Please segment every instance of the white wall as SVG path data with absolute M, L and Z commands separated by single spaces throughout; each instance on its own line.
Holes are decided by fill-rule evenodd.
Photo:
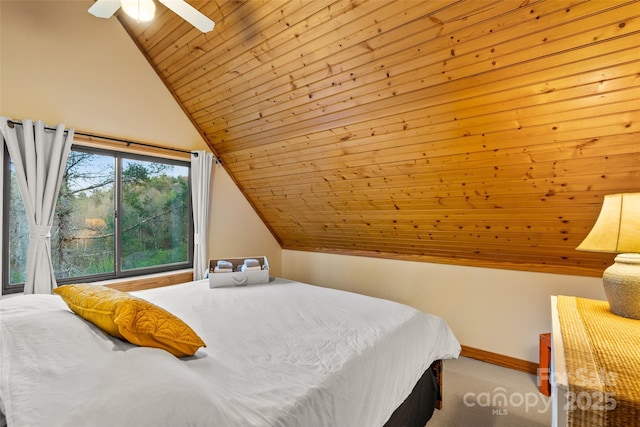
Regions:
M 281 257 L 282 251 L 278 243 L 225 170 L 219 165 L 215 166 L 212 190 L 215 197 L 211 208 L 209 244 L 209 252 L 210 258 L 215 258 L 255 256 L 267 256 L 271 276 L 281 276 Z
M 205 142 L 130 38 L 115 18 L 105 20 L 94 17 L 87 12 L 93 1 L 0 1 L 0 115 L 16 119 L 42 120 L 51 125 L 61 123 L 82 131 L 189 150 L 208 149 Z M 280 274 L 281 248 L 223 168 L 217 165 L 213 179 L 209 248 L 210 256 L 263 255 L 268 257 L 273 274 Z
M 606 300 L 600 278 L 596 278 L 427 263 L 284 250 L 282 255 L 283 277 L 328 287 L 346 290 L 398 301 L 444 318 L 453 330 L 461 344 L 537 363 L 539 333 L 550 332 L 550 295 L 573 295 L 596 299 Z
M 101 19 L 90 15 L 86 10 L 93 4 L 92 0 L 74 1 L 0 1 L 1 16 L 0 35 L 0 114 L 15 119 L 42 120 L 51 125 L 62 123 L 79 131 L 143 141 L 160 145 L 176 145 L 187 150 L 207 148 L 205 142 L 125 31 L 115 18 Z

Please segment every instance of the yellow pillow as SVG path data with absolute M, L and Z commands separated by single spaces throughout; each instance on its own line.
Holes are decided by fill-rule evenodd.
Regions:
M 124 292 L 98 285 L 78 284 L 76 285 L 64 285 L 54 289 L 55 293 L 61 296 L 73 312 L 94 324 L 104 331 L 113 336 L 141 346 L 160 348 L 168 351 L 177 357 L 192 355 L 201 347 L 207 347 L 201 338 L 183 321 L 167 311 L 143 299 L 132 296 Z

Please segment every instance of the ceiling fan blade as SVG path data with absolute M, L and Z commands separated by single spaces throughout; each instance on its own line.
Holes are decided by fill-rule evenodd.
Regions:
M 168 8 L 204 33 L 211 31 L 215 25 L 213 21 L 183 0 L 158 0 Z
M 112 16 L 118 9 L 121 5 L 120 0 L 97 0 L 88 10 L 88 12 L 97 17 L 102 18 L 108 18 Z

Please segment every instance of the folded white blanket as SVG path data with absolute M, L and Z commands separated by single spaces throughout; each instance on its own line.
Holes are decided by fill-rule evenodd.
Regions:
M 247 267 L 259 267 L 260 265 L 259 261 L 256 259 L 245 259 L 244 261 L 244 265 Z
M 218 260 L 217 265 L 217 267 L 222 268 L 224 268 L 233 269 L 233 265 L 231 262 L 224 260 Z
M 260 271 L 261 269 L 261 267 L 259 266 L 249 267 L 246 265 L 242 265 L 241 267 L 241 271 Z

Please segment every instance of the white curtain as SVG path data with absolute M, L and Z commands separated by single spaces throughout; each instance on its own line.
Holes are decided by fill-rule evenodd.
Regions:
M 207 250 L 207 231 L 209 207 L 209 198 L 210 184 L 212 176 L 212 163 L 213 157 L 212 153 L 208 153 L 202 150 L 191 153 L 191 173 L 192 179 L 191 186 L 194 226 L 193 280 L 199 280 L 205 278 L 208 267 Z
M 11 125 L 8 118 L 0 117 L 0 129 L 12 160 L 29 223 L 29 244 L 27 256 L 27 267 L 24 294 L 41 293 L 50 294 L 57 285 L 52 267 L 50 234 L 56 203 L 66 164 L 73 140 L 74 130 L 70 129 L 65 132 L 64 125 L 58 124 L 55 130 L 46 130 L 43 121 L 33 122 L 29 120 L 22 121 L 22 125 Z

